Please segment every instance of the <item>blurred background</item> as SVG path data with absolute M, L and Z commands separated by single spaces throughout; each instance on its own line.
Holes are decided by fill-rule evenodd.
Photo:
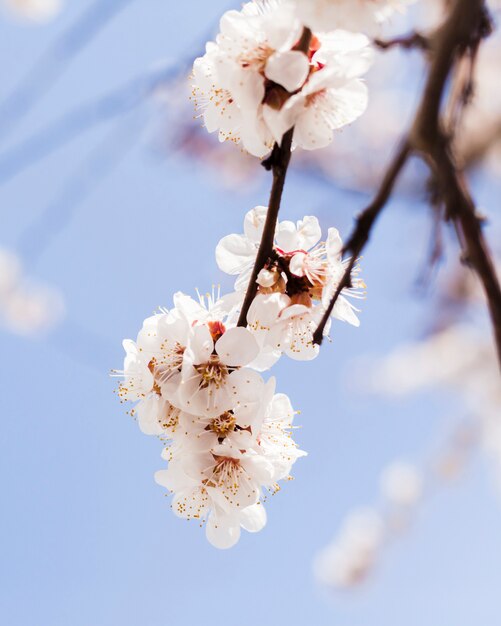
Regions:
M 270 179 L 256 160 L 204 133 L 189 101 L 189 66 L 216 30 L 221 13 L 239 2 L 136 0 L 4 0 L 0 5 L 0 318 L 2 402 L 0 472 L 2 503 L 0 543 L 0 618 L 10 626 L 191 626 L 195 624 L 340 624 L 344 626 L 499 625 L 500 553 L 501 393 L 485 305 L 468 270 L 461 266 L 453 233 L 438 230 L 428 200 L 425 168 L 413 161 L 382 218 L 361 262 L 368 289 L 359 329 L 337 322 L 318 360 L 305 364 L 282 359 L 273 372 L 298 411 L 296 440 L 310 454 L 295 465 L 295 479 L 268 501 L 269 524 L 260 535 L 247 535 L 227 553 L 212 549 L 197 525 L 176 519 L 152 474 L 163 466 L 160 442 L 142 435 L 115 395 L 110 369 L 123 367 L 122 338 L 135 336 L 144 318 L 161 305 L 169 307 L 174 291 L 210 290 L 214 283 L 231 290 L 232 280 L 218 271 L 213 251 L 221 236 L 240 231 L 245 211 L 267 201 Z M 410 121 L 426 69 L 418 52 L 380 52 L 368 79 L 372 97 L 364 119 L 339 134 L 332 147 L 314 154 L 294 154 L 281 217 L 295 220 L 312 213 L 347 237 L 355 214 L 366 205 L 401 132 Z M 459 144 L 479 206 L 487 217 L 486 234 L 500 259 L 501 92 L 498 79 L 501 39 L 496 33 L 480 55 L 476 99 L 466 115 Z M 411 21 L 426 29 L 440 18 L 440 2 L 420 0 L 407 20 L 394 21 L 389 31 L 406 32 Z

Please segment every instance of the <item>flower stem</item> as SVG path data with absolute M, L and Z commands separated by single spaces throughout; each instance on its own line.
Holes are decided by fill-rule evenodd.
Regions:
M 273 180 L 268 207 L 267 215 L 260 244 L 239 317 L 238 326 L 246 327 L 247 323 L 247 315 L 250 307 L 256 295 L 258 286 L 256 281 L 260 271 L 264 268 L 273 252 L 274 238 L 283 192 L 286 177 L 291 157 L 291 152 L 294 128 L 291 128 L 283 137 L 280 145 L 276 143 L 270 156 L 262 162 L 263 167 L 273 173 Z M 312 34 L 309 29 L 305 28 L 298 43 L 294 48 L 307 54 L 310 45 Z

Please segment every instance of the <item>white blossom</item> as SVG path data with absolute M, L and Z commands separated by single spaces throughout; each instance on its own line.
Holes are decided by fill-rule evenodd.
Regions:
M 258 294 L 250 308 L 247 320 L 261 347 L 261 361 L 255 367 L 267 368 L 284 352 L 292 358 L 301 359 L 313 359 L 318 353 L 318 347 L 312 343 L 312 335 L 345 272 L 346 262 L 342 260 L 342 241 L 336 228 L 329 229 L 326 241 L 321 241 L 322 233 L 317 217 L 307 216 L 298 222 L 283 221 L 277 225 L 274 248 L 274 257 L 258 275 Z M 216 260 L 221 270 L 237 276 L 235 287 L 237 291 L 246 289 L 251 275 L 266 217 L 267 208 L 259 206 L 247 213 L 244 222 L 244 233 L 228 235 L 220 241 L 216 249 Z M 332 316 L 355 326 L 359 325 L 355 307 L 345 296 L 362 297 L 361 289 L 365 287 L 364 283 L 353 275 L 353 289 L 344 290 L 335 304 Z
M 300 91 L 290 96 L 280 108 L 265 106 L 263 110 L 264 118 L 275 140 L 280 144 L 283 134 L 294 126 L 294 145 L 309 151 L 326 147 L 332 142 L 335 131 L 355 121 L 365 112 L 368 102 L 367 86 L 359 77 L 367 72 L 372 62 L 373 55 L 367 39 L 364 35 L 338 30 L 329 34 L 322 34 L 315 38 L 315 47 L 311 50 L 310 75 L 308 80 Z
M 423 489 L 423 478 L 419 469 L 415 465 L 400 461 L 395 462 L 386 467 L 381 476 L 381 492 L 388 502 L 395 506 L 410 507 L 416 505 L 419 501 L 422 495 Z
M 65 308 L 63 295 L 56 288 L 36 282 L 25 274 L 22 267 L 21 259 L 14 253 L 8 250 L 0 248 L 0 323 L 6 330 L 20 335 L 33 336 L 49 331 L 60 322 L 64 315 Z
M 377 32 L 382 24 L 386 22 L 393 16 L 404 11 L 407 5 L 415 0 L 288 0 L 296 9 L 298 15 L 305 24 L 311 28 L 323 32 L 340 28 L 352 31 L 373 34 Z
M 241 11 L 227 11 L 220 21 L 220 31 L 215 42 L 208 42 L 204 56 L 195 60 L 193 72 L 193 98 L 209 132 L 218 131 L 220 141 L 229 140 L 239 143 L 252 154 L 261 158 L 268 153 L 275 142 L 280 143 L 285 132 L 296 125 L 295 144 L 307 149 L 321 148 L 332 141 L 333 131 L 353 121 L 363 113 L 367 104 L 366 87 L 358 78 L 366 72 L 372 60 L 367 37 L 341 31 L 314 36 L 307 54 L 295 48 L 303 29 L 290 3 L 278 2 L 247 2 Z
M 340 588 L 349 588 L 356 585 L 365 579 L 373 567 L 384 538 L 384 522 L 376 511 L 369 509 L 364 509 L 350 514 L 344 522 L 337 537 L 317 555 L 314 565 L 315 574 L 319 582 L 329 587 Z
M 304 453 L 298 449 L 291 436 L 294 412 L 287 396 L 275 393 L 274 378 L 265 384 L 260 375 L 247 366 L 258 357 L 259 344 L 250 330 L 235 326 L 235 303 L 241 299 L 241 293 L 224 298 L 210 296 L 195 300 L 179 292 L 174 298 L 174 307 L 170 310 L 163 309 L 145 321 L 136 341 L 125 340 L 126 355 L 118 394 L 123 401 L 137 402 L 131 413 L 137 416 L 140 428 L 145 434 L 158 436 L 168 442 L 161 456 L 169 463 L 167 469 L 158 472 L 155 480 L 174 494 L 172 508 L 179 517 L 198 520 L 206 525 L 206 534 L 209 541 L 218 548 L 229 548 L 237 542 L 242 528 L 250 532 L 258 532 L 267 523 L 262 494 L 267 491 L 276 492 L 279 488 L 276 482 L 288 478 L 293 464 Z
M 499 380 L 499 367 L 491 340 L 464 323 L 456 323 L 450 327 L 437 332 L 421 342 L 417 342 L 399 347 L 373 369 L 371 387 L 380 393 L 399 395 L 414 393 L 420 390 L 441 387 L 455 392 L 460 398 L 460 411 L 464 419 L 474 419 L 483 447 L 493 461 L 496 469 L 497 479 L 501 486 L 501 429 L 499 417 L 499 408 L 501 404 L 501 384 Z
M 284 394 L 274 394 L 273 379 L 251 400 L 250 394 L 246 404 L 241 402 L 233 409 L 213 418 L 192 416 L 182 412 L 168 469 L 157 472 L 156 481 L 174 494 L 172 508 L 179 517 L 206 522 L 206 534 L 209 541 L 218 548 L 229 548 L 239 540 L 240 528 L 256 533 L 263 528 L 266 522 L 266 515 L 262 498 L 263 489 L 273 491 L 278 489 L 276 482 L 288 477 L 291 468 L 296 459 L 304 455 L 291 440 L 293 412 L 290 402 Z

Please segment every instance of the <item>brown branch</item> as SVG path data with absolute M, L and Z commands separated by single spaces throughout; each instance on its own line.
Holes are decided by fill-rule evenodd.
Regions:
M 483 285 L 487 299 L 495 336 L 499 359 L 501 365 L 501 289 L 490 254 L 482 232 L 482 225 L 453 150 L 450 138 L 446 135 L 441 115 L 442 102 L 449 78 L 458 61 L 468 54 L 475 55 L 480 41 L 490 33 L 492 25 L 483 0 L 453 0 L 448 18 L 429 40 L 431 60 L 423 95 L 410 131 L 395 159 L 390 166 L 379 191 L 371 205 L 362 213 L 346 246 L 344 252 L 352 255 L 346 271 L 314 336 L 315 343 L 321 344 L 325 326 L 342 291 L 351 284 L 351 273 L 357 258 L 368 241 L 375 222 L 388 200 L 400 171 L 411 154 L 417 153 L 429 164 L 436 179 L 439 191 L 439 198 L 446 207 L 445 218 L 454 222 L 460 244 L 468 261 L 475 270 Z
M 267 170 L 273 172 L 273 180 L 266 219 L 260 244 L 238 320 L 238 326 L 246 327 L 247 323 L 247 315 L 250 307 L 257 293 L 257 279 L 260 271 L 264 268 L 273 252 L 275 231 L 286 177 L 291 157 L 291 151 L 294 129 L 292 127 L 283 137 L 280 145 L 275 144 L 271 154 L 262 164 Z M 312 34 L 309 28 L 304 28 L 300 39 L 293 49 L 307 53 L 310 45 Z
M 385 206 L 393 190 L 398 177 L 407 161 L 410 154 L 410 145 L 405 141 L 398 150 L 393 161 L 388 169 L 378 192 L 371 204 L 359 215 L 353 233 L 344 247 L 343 255 L 349 253 L 351 257 L 343 276 L 313 336 L 313 342 L 320 345 L 323 339 L 325 328 L 335 305 L 343 289 L 351 287 L 351 274 L 358 258 L 368 241 L 375 222 Z
M 450 147 L 446 142 L 438 142 L 428 157 L 430 166 L 433 170 L 441 189 L 441 193 L 446 209 L 446 214 L 455 224 L 458 234 L 458 240 L 463 250 L 463 260 L 475 270 L 483 286 L 488 305 L 493 327 L 499 359 L 501 364 L 501 290 L 495 267 L 482 230 L 483 218 L 477 214 L 475 205 Z
M 374 41 L 375 46 L 383 50 L 387 50 L 395 47 L 399 47 L 405 49 L 412 49 L 429 50 L 429 38 L 420 33 L 416 32 L 409 33 L 410 34 L 388 40 L 376 39 Z
M 284 136 L 280 146 L 276 143 L 270 156 L 262 165 L 267 169 L 271 169 L 273 173 L 273 183 L 269 201 L 267 214 L 260 244 L 238 321 L 238 326 L 246 327 L 247 323 L 247 314 L 257 291 L 257 280 L 259 273 L 266 265 L 273 251 L 274 238 L 286 176 L 291 156 L 291 149 L 294 130 L 292 127 Z

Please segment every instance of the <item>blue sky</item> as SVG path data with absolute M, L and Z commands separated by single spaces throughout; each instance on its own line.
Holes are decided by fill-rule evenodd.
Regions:
M 224 553 L 214 550 L 196 525 L 175 519 L 162 490 L 153 481 L 153 472 L 162 467 L 160 442 L 142 435 L 113 394 L 115 383 L 107 374 L 122 363 L 122 338 L 135 336 L 144 318 L 159 305 L 168 306 L 174 291 L 207 290 L 213 284 L 232 285 L 215 267 L 214 248 L 221 235 L 240 231 L 244 212 L 267 199 L 268 180 L 260 174 L 253 189 L 229 193 L 214 183 L 214 175 L 182 156 L 160 160 L 150 145 L 152 106 L 143 106 L 113 121 L 99 125 L 0 187 L 1 245 L 22 251 L 32 275 L 61 288 L 67 301 L 67 320 L 47 338 L 24 339 L 1 332 L 2 403 L 0 473 L 2 501 L 0 544 L 0 618 L 10 626 L 184 626 L 301 624 L 356 626 L 421 626 L 425 623 L 494 626 L 498 625 L 501 547 L 499 502 L 483 459 L 475 458 L 469 471 L 456 486 L 433 494 L 421 511 L 410 534 L 390 547 L 372 581 L 354 593 L 332 594 L 316 586 L 311 569 L 313 555 L 331 539 L 348 510 L 375 502 L 380 470 L 396 456 L 420 461 L 454 408 L 444 397 L 426 395 L 394 403 L 355 394 L 349 372 L 352 359 L 367 353 L 384 355 L 405 338 L 418 336 L 429 319 L 432 293 L 416 295 L 415 280 L 430 235 L 427 214 L 421 203 L 398 198 L 391 203 L 364 258 L 364 276 L 370 288 L 359 330 L 337 323 L 332 342 L 315 362 L 303 364 L 282 360 L 275 369 L 279 390 L 289 394 L 300 414 L 297 439 L 309 455 L 295 465 L 295 479 L 268 502 L 269 524 L 260 535 L 244 535 L 238 547 Z M 12 130 L 1 154 L 73 108 L 164 62 L 183 57 L 229 3 L 221 1 L 180 3 L 143 0 L 133 2 L 76 58 L 30 114 Z M 54 23 L 37 28 L 0 17 L 0 96 L 6 96 L 52 41 L 90 2 L 74 0 Z M 292 171 L 284 198 L 284 215 L 293 220 L 317 212 L 324 226 L 337 225 L 345 235 L 366 198 L 313 182 Z M 115 165 L 86 196 L 86 184 L 111 163 Z M 479 189 L 485 207 L 500 189 L 491 185 Z M 110 156 L 115 148 L 123 156 L 115 162 Z

